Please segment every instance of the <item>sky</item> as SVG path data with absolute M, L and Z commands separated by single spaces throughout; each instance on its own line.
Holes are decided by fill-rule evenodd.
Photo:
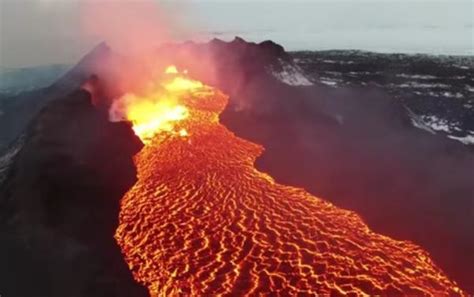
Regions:
M 155 46 L 163 42 L 189 40 L 205 41 L 215 37 L 230 41 L 236 35 L 255 42 L 271 39 L 281 44 L 288 50 L 357 49 L 381 52 L 391 52 L 474 55 L 474 0 L 443 1 L 413 0 L 386 0 L 370 1 L 364 0 L 314 1 L 232 1 L 226 0 L 214 1 L 196 0 L 165 2 L 154 0 L 0 0 L 0 67 L 24 67 L 57 63 L 71 65 L 103 39 L 114 47 L 126 51 L 147 44 Z

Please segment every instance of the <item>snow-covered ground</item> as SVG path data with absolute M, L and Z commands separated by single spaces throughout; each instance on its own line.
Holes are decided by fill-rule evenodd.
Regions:
M 418 128 L 425 130 L 431 133 L 441 132 L 445 134 L 449 138 L 459 141 L 467 145 L 474 145 L 474 131 L 464 131 L 460 128 L 460 124 L 455 122 L 449 122 L 448 120 L 439 118 L 433 115 L 428 116 L 424 116 L 418 117 L 418 120 L 412 119 L 413 125 Z M 454 132 L 455 134 L 460 132 L 464 132 L 466 136 L 455 136 Z
M 292 53 L 296 63 L 313 82 L 335 87 L 372 85 L 384 89 L 404 104 L 411 118 L 413 126 L 434 134 L 440 134 L 468 145 L 474 145 L 474 56 L 441 56 L 390 54 L 381 54 L 359 51 L 323 51 L 319 52 L 298 52 Z
M 282 60 L 279 60 L 280 65 L 279 66 L 280 70 L 272 69 L 268 70 L 272 75 L 282 82 L 289 85 L 294 86 L 308 86 L 313 84 L 305 75 L 301 69 L 298 66 Z
M 458 137 L 450 135 L 447 136 L 452 139 L 457 140 L 467 145 L 474 145 L 474 131 L 470 131 L 470 134 L 466 136 L 462 137 Z
M 3 155 L 0 155 L 0 185 L 2 184 L 5 179 L 5 175 L 13 161 L 15 156 L 18 154 L 23 146 L 24 141 L 24 137 L 20 135 L 20 138 L 5 152 L 3 152 Z

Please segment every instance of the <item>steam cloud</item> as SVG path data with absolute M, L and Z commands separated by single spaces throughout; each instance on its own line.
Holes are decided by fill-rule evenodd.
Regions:
M 95 41 L 105 41 L 115 49 L 128 54 L 141 54 L 144 52 L 149 51 L 161 44 L 171 42 L 179 38 L 188 34 L 183 24 L 179 21 L 185 18 L 181 15 L 185 12 L 184 6 L 178 2 L 166 4 L 151 0 L 130 1 L 122 0 L 108 0 L 104 1 L 88 0 L 81 0 L 81 31 L 86 41 L 90 40 Z

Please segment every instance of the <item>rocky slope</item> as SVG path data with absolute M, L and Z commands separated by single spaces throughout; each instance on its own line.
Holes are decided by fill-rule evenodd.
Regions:
M 0 154 L 5 154 L 8 148 L 25 130 L 30 122 L 49 102 L 59 98 L 63 98 L 73 91 L 80 87 L 84 81 L 94 74 L 100 76 L 104 84 L 113 80 L 117 74 L 122 69 L 129 69 L 124 65 L 125 62 L 120 55 L 114 52 L 106 45 L 102 43 L 97 46 L 59 79 L 49 86 L 34 90 L 24 92 L 14 95 L 0 95 Z M 110 94 L 104 94 L 103 102 L 107 102 L 106 97 L 113 96 Z M 110 88 L 111 92 L 117 92 L 115 88 Z
M 118 222 L 119 202 L 122 196 L 135 181 L 136 175 L 131 156 L 141 149 L 142 145 L 127 123 L 110 123 L 106 114 L 96 109 L 91 103 L 90 93 L 80 90 L 49 103 L 29 125 L 24 137 L 23 145 L 15 155 L 0 190 L 0 231 L 2 238 L 0 249 L 0 293 L 5 296 L 27 297 L 82 296 L 147 296 L 146 290 L 135 283 L 113 237 Z

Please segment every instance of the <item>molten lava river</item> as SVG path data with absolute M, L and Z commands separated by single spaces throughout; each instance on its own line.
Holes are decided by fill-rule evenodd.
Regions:
M 173 97 L 172 104 L 142 102 L 130 103 L 128 115 L 138 136 L 144 140 L 145 146 L 134 158 L 138 173 L 138 181 L 122 199 L 119 225 L 115 237 L 136 280 L 148 288 L 151 296 L 174 295 L 228 295 L 258 295 L 268 293 L 283 295 L 388 295 L 443 296 L 464 294 L 432 261 L 427 253 L 411 242 L 399 241 L 372 232 L 357 214 L 337 207 L 298 188 L 278 184 L 270 176 L 255 169 L 254 163 L 264 147 L 237 137 L 219 122 L 219 115 L 228 103 L 228 97 L 217 90 L 182 76 L 173 71 L 166 71 L 177 77 L 164 86 Z

